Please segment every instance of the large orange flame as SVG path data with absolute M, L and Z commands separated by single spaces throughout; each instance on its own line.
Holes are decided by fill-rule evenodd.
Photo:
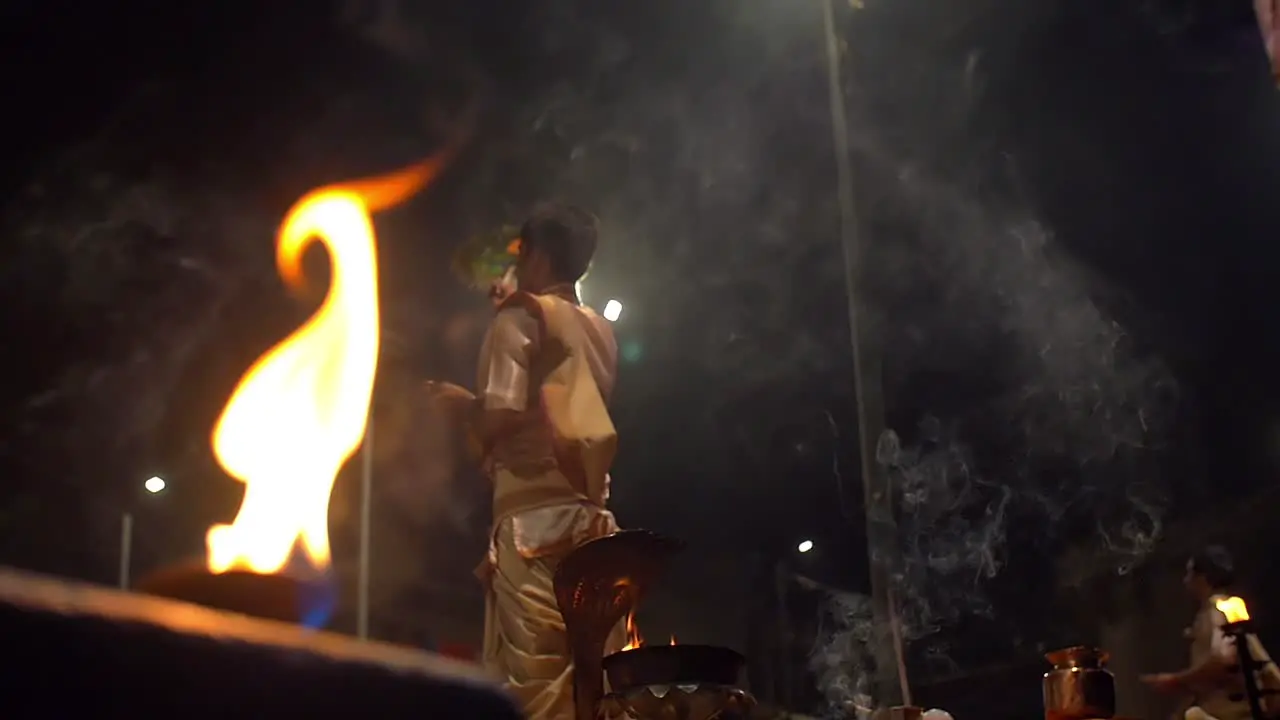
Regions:
M 207 566 L 214 574 L 241 568 L 265 575 L 282 571 L 300 549 L 314 571 L 329 568 L 328 507 L 336 474 L 363 442 L 380 344 L 376 239 L 369 213 L 401 203 L 426 185 L 441 167 L 443 156 L 383 177 L 347 183 L 310 192 L 293 206 L 280 227 L 277 242 L 277 266 L 285 283 L 296 290 L 306 284 L 301 261 L 304 252 L 314 240 L 323 243 L 331 258 L 331 284 L 322 305 L 307 322 L 257 360 L 240 380 L 211 435 L 214 451 L 222 469 L 246 485 L 243 502 L 233 524 L 211 526 L 207 536 Z
M 1246 621 L 1250 619 L 1246 604 L 1241 598 L 1235 596 L 1217 600 L 1215 604 L 1217 609 L 1225 615 L 1228 622 L 1232 623 Z

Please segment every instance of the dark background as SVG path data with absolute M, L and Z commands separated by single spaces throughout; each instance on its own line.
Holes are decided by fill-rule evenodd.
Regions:
M 536 200 L 558 196 L 592 207 L 603 219 L 606 240 L 585 289 L 587 303 L 625 302 L 617 330 L 625 359 L 615 407 L 623 442 L 613 501 L 622 523 L 676 533 L 709 554 L 783 565 L 826 588 L 865 591 L 866 561 L 821 5 L 796 2 L 405 2 L 7 4 L 7 162 L 2 176 L 4 332 L 10 338 L 2 404 L 0 561 L 101 583 L 115 580 L 120 513 L 135 512 L 137 572 L 201 553 L 205 528 L 232 517 L 241 492 L 212 461 L 207 433 L 241 372 L 312 309 L 287 295 L 273 272 L 272 230 L 290 204 L 310 187 L 388 170 L 431 153 L 466 122 L 473 138 L 447 174 L 414 202 L 379 217 L 385 343 L 378 392 L 376 625 L 387 640 L 430 642 L 410 619 L 425 588 L 470 588 L 467 572 L 484 547 L 484 497 L 474 480 L 435 460 L 414 384 L 432 376 L 468 382 L 487 306 L 447 274 L 448 255 L 466 236 L 515 221 Z M 900 435 L 901 578 L 915 659 L 925 669 L 939 653 L 969 665 L 1030 656 L 1065 632 L 1050 611 L 1055 557 L 1066 547 L 1084 547 L 1099 573 L 1128 572 L 1160 544 L 1166 524 L 1271 484 L 1276 450 L 1276 274 L 1277 100 L 1248 2 L 1065 2 L 869 0 L 860 12 L 837 2 L 844 92 L 856 173 L 866 292 L 883 330 L 888 425 Z M 332 528 L 340 577 L 353 556 L 357 473 L 344 472 L 335 497 Z M 804 627 L 831 608 L 826 590 L 812 607 L 797 603 L 793 620 Z M 144 498 L 140 482 L 155 473 L 170 481 L 165 494 Z M 813 538 L 817 552 L 793 556 L 802 538 Z

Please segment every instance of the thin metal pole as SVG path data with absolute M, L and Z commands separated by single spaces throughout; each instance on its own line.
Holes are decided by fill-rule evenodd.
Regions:
M 881 706 L 900 706 L 910 695 L 898 622 L 891 592 L 889 567 L 897 552 L 897 537 L 892 494 L 888 476 L 876 459 L 876 447 L 885 424 L 881 383 L 882 361 L 877 340 L 878 331 L 867 315 L 859 294 L 859 280 L 864 258 L 861 251 L 849 138 L 841 74 L 840 42 L 836 33 L 834 0 L 822 0 L 825 41 L 827 51 L 830 107 L 837 174 L 841 237 L 851 349 L 854 362 L 856 406 L 869 559 L 873 618 L 877 631 L 871 640 L 878 667 L 876 689 Z
M 369 602 L 371 511 L 373 472 L 374 427 L 372 412 L 368 418 L 366 433 L 361 452 L 362 465 L 361 496 L 357 598 L 357 637 L 361 639 L 369 639 Z
M 130 583 L 131 561 L 133 526 L 133 516 L 126 511 L 121 518 L 120 554 L 119 559 L 119 575 L 118 582 L 120 590 L 128 590 Z
M 779 644 L 780 663 L 778 669 L 777 704 L 787 712 L 792 709 L 793 685 L 791 669 L 793 660 L 793 641 L 787 597 L 789 575 L 783 561 L 778 561 L 774 567 L 774 579 L 775 583 L 777 632 Z

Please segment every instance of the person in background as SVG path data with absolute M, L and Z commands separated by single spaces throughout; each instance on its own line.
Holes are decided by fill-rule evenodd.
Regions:
M 1190 644 L 1190 664 L 1185 670 L 1144 676 L 1143 681 L 1159 691 L 1182 696 L 1183 702 L 1174 716 L 1187 720 L 1244 720 L 1251 717 L 1239 665 L 1235 641 L 1223 632 L 1226 616 L 1216 608 L 1216 602 L 1227 598 L 1234 579 L 1233 563 L 1230 554 L 1220 546 L 1209 546 L 1193 555 L 1187 562 L 1183 585 L 1200 606 L 1192 624 L 1185 632 Z M 1280 687 L 1280 674 L 1257 638 L 1249 635 L 1252 657 L 1266 664 L 1259 673 L 1259 685 L 1266 687 Z
M 491 296 L 498 307 L 479 356 L 478 398 L 456 386 L 434 383 L 428 390 L 470 430 L 493 488 L 493 524 L 489 554 L 477 573 L 488 586 L 483 660 L 500 677 L 530 720 L 572 720 L 575 716 L 571 658 L 565 627 L 552 586 L 557 562 L 582 543 L 617 531 L 617 524 L 606 506 L 609 493 L 608 471 L 616 448 L 616 434 L 606 406 L 615 382 L 618 348 L 609 323 L 580 302 L 574 286 L 587 270 L 597 245 L 597 221 L 590 213 L 575 207 L 556 204 L 539 207 L 521 228 L 514 287 L 497 286 Z

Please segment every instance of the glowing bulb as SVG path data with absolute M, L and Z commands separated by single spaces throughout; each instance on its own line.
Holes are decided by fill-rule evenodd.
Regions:
M 153 494 L 158 493 L 164 490 L 166 486 L 165 480 L 157 476 L 153 476 L 145 481 L 144 487 L 148 492 Z
M 811 551 L 814 547 L 814 543 L 810 540 L 801 541 L 797 547 L 798 552 L 803 553 L 807 553 Z
M 623 308 L 621 303 L 615 299 L 611 299 L 606 304 L 603 313 L 603 317 L 611 322 L 617 321 L 621 314 Z

